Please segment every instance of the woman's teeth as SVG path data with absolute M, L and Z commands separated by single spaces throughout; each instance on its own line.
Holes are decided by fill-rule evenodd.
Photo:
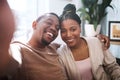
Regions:
M 73 39 L 69 39 L 71 40 L 66 40 L 69 42 L 73 41 Z

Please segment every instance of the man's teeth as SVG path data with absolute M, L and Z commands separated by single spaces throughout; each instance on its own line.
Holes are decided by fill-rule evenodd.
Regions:
M 51 36 L 52 38 L 53 36 L 53 34 L 49 32 L 46 33 Z

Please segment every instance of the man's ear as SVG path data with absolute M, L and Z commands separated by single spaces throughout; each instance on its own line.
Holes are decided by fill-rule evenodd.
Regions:
M 36 29 L 37 22 L 35 21 L 33 21 L 32 26 L 33 29 Z

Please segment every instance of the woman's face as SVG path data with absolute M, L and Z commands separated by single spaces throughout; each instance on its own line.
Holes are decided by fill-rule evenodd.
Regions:
M 78 24 L 75 20 L 71 19 L 66 19 L 68 20 L 64 20 L 61 24 L 61 35 L 62 39 L 69 47 L 73 47 L 77 46 L 77 45 L 79 41 L 81 29 L 80 28 L 80 24 Z

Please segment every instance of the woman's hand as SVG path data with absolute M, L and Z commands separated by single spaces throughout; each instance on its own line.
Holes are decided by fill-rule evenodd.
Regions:
M 104 35 L 100 34 L 97 35 L 97 36 L 104 45 L 103 46 L 104 51 L 105 50 L 109 48 L 110 46 L 110 41 L 108 37 Z

